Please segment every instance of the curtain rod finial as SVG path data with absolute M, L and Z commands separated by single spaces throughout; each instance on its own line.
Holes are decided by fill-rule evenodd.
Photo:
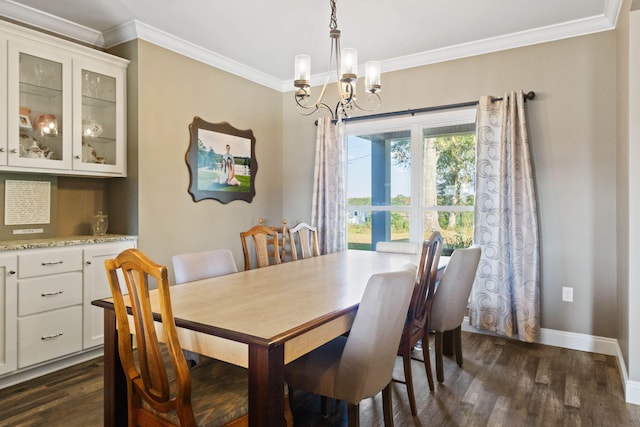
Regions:
M 524 98 L 528 100 L 532 100 L 535 99 L 535 95 L 536 95 L 534 91 L 528 91 L 524 96 Z

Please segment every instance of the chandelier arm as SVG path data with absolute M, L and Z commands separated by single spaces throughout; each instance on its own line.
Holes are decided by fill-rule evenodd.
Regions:
M 381 104 L 381 98 L 378 93 L 368 93 L 367 99 L 371 102 L 371 99 L 374 95 L 377 101 L 375 105 L 371 108 L 365 108 L 358 104 L 356 99 L 354 97 L 353 101 L 353 105 L 359 110 L 367 112 L 371 112 L 376 110 Z
M 298 106 L 297 109 L 298 113 L 303 116 L 309 116 L 313 114 L 317 111 L 321 109 L 326 109 L 331 116 L 332 120 L 335 120 L 335 116 L 334 116 L 333 112 L 329 106 L 323 103 L 321 104 L 315 105 L 312 107 Z M 311 111 L 306 111 L 306 110 L 310 110 Z

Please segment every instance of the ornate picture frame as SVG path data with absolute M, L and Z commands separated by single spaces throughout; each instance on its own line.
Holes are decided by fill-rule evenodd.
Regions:
M 258 165 L 255 157 L 255 139 L 252 130 L 240 130 L 226 122 L 210 123 L 196 116 L 189 126 L 190 136 L 190 144 L 185 157 L 190 177 L 189 192 L 195 202 L 207 199 L 217 200 L 225 204 L 234 200 L 243 200 L 250 203 L 255 195 L 255 177 L 258 169 Z

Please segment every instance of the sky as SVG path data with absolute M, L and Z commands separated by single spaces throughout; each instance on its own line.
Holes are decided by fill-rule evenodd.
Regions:
M 370 142 L 364 139 L 353 136 L 348 136 L 348 157 L 347 198 L 360 197 L 371 197 L 371 157 Z M 410 196 L 411 186 L 411 173 L 410 169 L 400 168 L 392 163 L 391 180 L 391 196 L 394 197 L 400 194 Z

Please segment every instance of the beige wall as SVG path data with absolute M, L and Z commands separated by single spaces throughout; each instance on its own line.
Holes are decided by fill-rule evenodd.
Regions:
M 498 95 L 514 89 L 535 90 L 537 99 L 528 103 L 528 119 L 538 193 L 542 250 L 541 324 L 546 328 L 610 337 L 617 337 L 616 238 L 615 230 L 616 222 L 616 35 L 612 31 L 597 34 L 389 73 L 383 75 L 383 109 L 376 112 L 392 111 L 476 100 L 483 94 Z M 310 220 L 315 117 L 301 117 L 295 110 L 291 92 L 284 97 L 283 114 L 283 213 L 292 218 Z M 574 286 L 574 303 L 561 303 L 562 286 Z
M 133 139 L 137 146 L 137 157 L 129 158 L 130 185 L 136 181 L 139 248 L 157 262 L 170 266 L 172 254 L 184 252 L 226 247 L 232 249 L 237 264 L 241 269 L 242 251 L 238 233 L 257 223 L 259 216 L 277 224 L 282 218 L 282 153 L 281 94 L 277 92 L 146 42 L 138 40 L 136 48 L 129 46 L 123 49 L 135 55 L 132 65 L 137 74 L 137 85 L 129 95 L 129 123 L 137 115 L 137 134 Z M 258 166 L 256 178 L 256 195 L 252 203 L 234 201 L 225 205 L 215 200 L 205 200 L 195 203 L 188 192 L 189 178 L 185 157 L 190 141 L 189 126 L 195 115 L 211 122 L 227 122 L 239 129 L 251 129 L 256 139 L 256 155 Z

